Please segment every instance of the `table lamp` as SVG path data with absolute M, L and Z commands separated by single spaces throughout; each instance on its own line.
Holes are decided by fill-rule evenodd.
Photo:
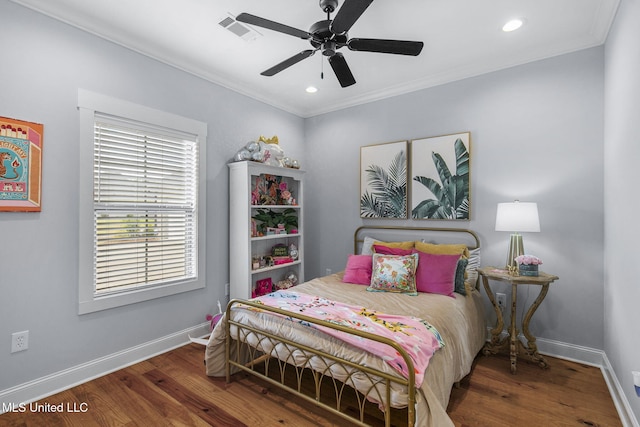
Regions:
M 495 228 L 496 231 L 512 231 L 507 258 L 506 267 L 508 269 L 517 265 L 515 258 L 520 255 L 524 255 L 524 250 L 522 237 L 518 232 L 540 232 L 540 226 L 537 205 L 536 203 L 524 202 L 519 202 L 518 200 L 508 203 L 498 203 L 497 210 Z

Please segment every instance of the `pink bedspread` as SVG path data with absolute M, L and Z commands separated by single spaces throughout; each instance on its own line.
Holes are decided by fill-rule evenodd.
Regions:
M 433 354 L 445 345 L 438 331 L 425 320 L 414 317 L 385 314 L 357 306 L 350 305 L 315 296 L 289 291 L 278 291 L 256 299 L 261 304 L 299 313 L 312 317 L 391 339 L 400 345 L 411 357 L 414 365 L 416 386 L 420 387 L 423 381 L 425 371 Z M 319 326 L 313 325 L 317 329 L 357 347 L 380 357 L 404 376 L 408 377 L 408 368 L 400 354 L 391 347 L 375 341 L 364 339 L 358 336 Z

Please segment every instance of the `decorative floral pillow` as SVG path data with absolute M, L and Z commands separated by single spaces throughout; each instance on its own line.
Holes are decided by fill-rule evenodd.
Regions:
M 404 256 L 380 254 L 374 254 L 373 257 L 371 282 L 366 291 L 379 292 L 384 292 L 405 293 L 409 295 L 417 295 L 416 286 L 416 271 L 418 263 L 418 254 L 404 255 Z

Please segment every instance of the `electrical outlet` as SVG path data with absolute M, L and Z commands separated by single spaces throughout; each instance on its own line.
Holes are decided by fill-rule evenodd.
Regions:
M 496 293 L 496 301 L 501 311 L 504 312 L 504 311 L 506 307 L 506 294 L 502 293 Z
M 325 275 L 327 275 L 327 276 L 332 274 L 332 269 L 328 268 L 326 268 Z
M 12 334 L 11 349 L 11 353 L 23 351 L 28 349 L 28 345 L 29 331 L 16 332 Z

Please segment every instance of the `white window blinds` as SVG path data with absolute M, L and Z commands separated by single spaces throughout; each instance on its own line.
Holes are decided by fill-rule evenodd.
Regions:
M 94 127 L 93 201 L 94 205 L 94 265 L 95 295 L 101 295 L 146 287 L 162 285 L 197 278 L 197 211 L 198 143 L 196 135 L 184 134 L 160 127 L 96 113 Z

